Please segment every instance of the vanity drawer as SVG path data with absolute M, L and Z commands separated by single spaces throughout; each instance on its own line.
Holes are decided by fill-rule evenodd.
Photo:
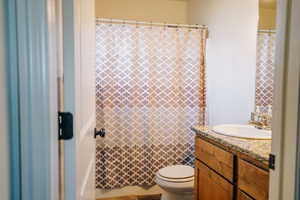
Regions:
M 239 189 L 240 189 L 255 199 L 260 200 L 268 200 L 269 182 L 269 174 L 268 172 L 257 167 L 243 160 L 239 159 L 238 162 L 238 185 Z
M 195 152 L 196 158 L 200 160 L 201 161 L 231 182 L 233 182 L 233 163 L 234 155 L 230 153 L 206 141 L 200 138 L 196 137 L 196 147 Z

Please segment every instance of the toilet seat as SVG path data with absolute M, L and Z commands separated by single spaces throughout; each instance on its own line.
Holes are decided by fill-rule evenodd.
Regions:
M 193 168 L 189 166 L 181 165 L 173 165 L 175 166 L 170 166 L 160 169 L 157 173 L 157 178 L 164 181 L 168 182 L 179 183 L 193 182 L 194 180 L 194 168 Z
M 175 165 L 160 169 L 156 174 L 156 182 L 159 187 L 162 188 L 162 193 L 161 200 L 191 200 L 193 199 L 194 177 L 194 170 L 193 168 L 189 166 L 179 165 Z

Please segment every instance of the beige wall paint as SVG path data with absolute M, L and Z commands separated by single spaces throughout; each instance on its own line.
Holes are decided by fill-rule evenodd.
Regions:
M 209 37 L 207 45 L 207 68 L 209 116 L 211 124 L 232 123 L 245 123 L 249 120 L 251 111 L 253 111 L 254 106 L 256 59 L 256 37 L 258 22 L 258 0 L 228 0 L 224 1 L 214 0 L 190 0 L 188 10 L 188 23 L 208 24 L 209 32 Z
M 259 12 L 259 29 L 276 29 L 276 9 L 272 8 L 266 8 L 260 7 Z
M 96 0 L 96 17 L 103 18 L 123 19 L 130 20 L 151 21 L 155 22 L 178 23 L 187 23 L 187 4 L 188 0 Z
M 4 35 L 5 37 L 4 14 L 4 0 L 0 0 L 0 200 L 9 200 L 9 149 L 8 142 L 9 144 L 8 135 L 8 127 L 7 104 L 8 106 L 7 97 L 6 73 L 5 66 L 5 40 Z

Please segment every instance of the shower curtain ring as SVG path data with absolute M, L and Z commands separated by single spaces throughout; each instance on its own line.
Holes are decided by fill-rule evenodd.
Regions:
M 110 18 L 110 26 L 112 26 L 113 20 L 114 19 Z

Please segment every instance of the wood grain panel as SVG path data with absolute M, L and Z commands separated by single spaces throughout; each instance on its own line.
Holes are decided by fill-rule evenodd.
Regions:
M 233 182 L 233 154 L 230 153 L 214 145 L 199 138 L 196 138 L 196 158 L 198 159 L 223 176 L 231 182 Z
M 199 161 L 195 161 L 196 167 L 196 187 L 197 187 L 195 196 L 195 200 L 232 200 L 233 198 L 234 188 L 232 184 L 231 184 L 225 179 L 203 164 Z
M 254 199 L 247 195 L 243 192 L 240 190 L 238 190 L 237 199 L 238 200 L 254 200 Z
M 267 170 L 269 170 L 269 165 L 268 161 L 262 161 L 258 160 L 254 157 L 250 155 L 247 153 L 235 150 L 235 149 L 225 145 L 219 142 L 207 137 L 199 135 L 197 135 L 196 138 L 198 138 L 210 143 L 211 144 L 216 146 L 232 154 L 257 166 L 260 168 Z
M 195 167 L 194 176 L 195 176 L 194 181 L 194 200 L 199 200 L 199 188 L 198 184 L 200 176 L 199 161 L 195 159 L 195 164 L 194 162 Z
M 260 200 L 268 200 L 269 182 L 269 174 L 268 172 L 257 167 L 243 160 L 239 159 L 238 162 L 238 187 L 245 192 L 255 199 Z

